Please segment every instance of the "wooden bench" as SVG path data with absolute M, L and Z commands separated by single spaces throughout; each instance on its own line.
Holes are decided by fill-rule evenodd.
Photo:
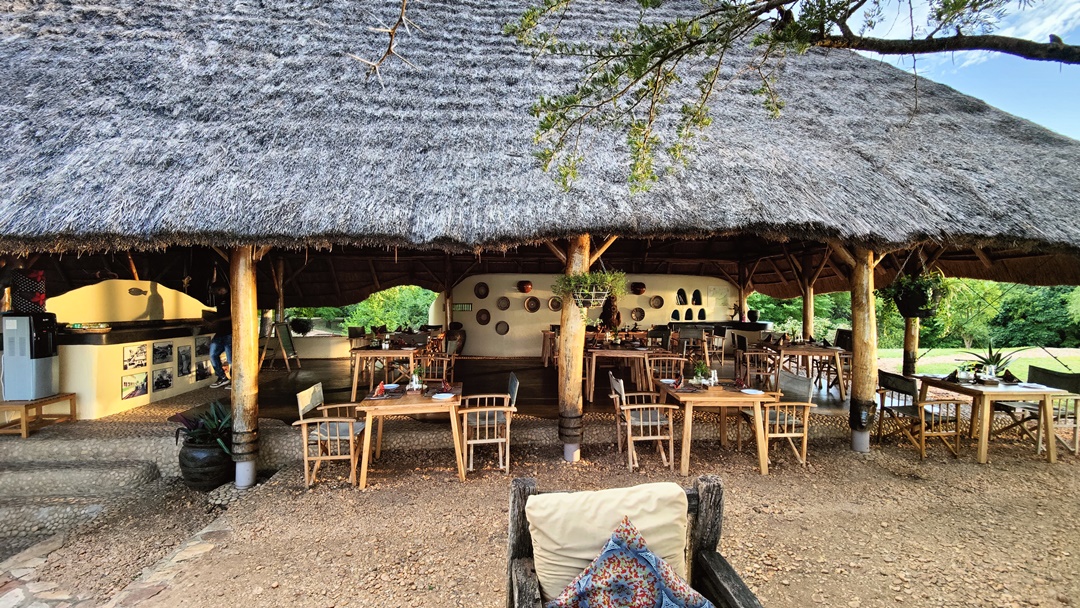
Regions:
M 21 415 L 19 419 L 0 424 L 0 434 L 19 434 L 24 439 L 28 437 L 30 431 L 59 422 L 76 420 L 76 393 L 61 393 L 33 400 L 11 401 L 0 401 L 0 412 L 11 411 L 17 412 Z M 66 414 L 46 414 L 43 410 L 47 406 L 65 401 L 69 402 L 70 411 Z

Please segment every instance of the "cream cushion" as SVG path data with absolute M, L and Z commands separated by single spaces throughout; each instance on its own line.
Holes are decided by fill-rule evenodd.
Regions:
M 567 493 L 552 493 L 529 496 L 525 509 L 533 546 L 534 564 L 542 596 L 545 602 L 556 596 L 597 557 L 624 516 L 629 517 L 653 553 L 663 558 L 681 578 L 686 578 L 685 559 L 687 500 L 685 490 L 675 483 L 654 483 L 625 488 Z

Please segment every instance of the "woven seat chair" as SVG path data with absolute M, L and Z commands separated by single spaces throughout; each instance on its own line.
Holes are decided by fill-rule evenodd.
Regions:
M 625 440 L 628 468 L 632 470 L 639 465 L 635 442 L 655 442 L 664 466 L 674 470 L 673 427 L 674 414 L 680 407 L 660 403 L 658 392 L 627 392 L 621 379 L 615 378 L 612 373 L 608 372 L 612 390 L 611 395 L 616 410 L 617 444 L 621 452 Z M 664 441 L 669 445 L 665 452 Z
M 315 483 L 320 467 L 324 462 L 346 460 L 350 468 L 349 482 L 355 486 L 357 463 L 362 450 L 362 435 L 365 431 L 365 422 L 356 418 L 356 403 L 325 405 L 322 383 L 318 383 L 297 394 L 300 419 L 292 424 L 301 429 L 305 484 L 309 487 Z M 315 411 L 321 412 L 322 416 L 308 416 Z

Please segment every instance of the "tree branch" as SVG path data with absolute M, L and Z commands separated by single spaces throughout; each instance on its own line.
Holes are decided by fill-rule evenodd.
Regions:
M 924 54 L 955 51 L 976 50 L 999 52 L 1018 56 L 1029 60 L 1052 61 L 1070 64 L 1080 64 L 1080 46 L 1055 43 L 1039 43 L 1017 38 L 994 35 L 961 36 L 942 38 L 917 39 L 913 40 L 850 37 L 844 36 L 829 36 L 811 41 L 815 46 L 870 51 L 886 55 L 907 54 Z

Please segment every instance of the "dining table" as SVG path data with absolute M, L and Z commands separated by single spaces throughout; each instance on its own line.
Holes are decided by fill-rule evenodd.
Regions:
M 1056 395 L 1067 394 L 1067 391 L 1039 384 L 1027 383 L 1007 383 L 1002 381 L 992 384 L 983 384 L 976 382 L 954 381 L 942 376 L 927 374 L 916 374 L 912 376 L 920 381 L 919 401 L 926 401 L 928 388 L 933 387 L 972 398 L 972 411 L 971 422 L 973 429 L 977 430 L 978 443 L 977 462 L 984 465 L 989 462 L 988 453 L 993 413 L 993 401 L 1018 401 L 1039 402 L 1040 423 L 1044 429 L 1053 429 L 1051 400 Z M 1052 463 L 1056 462 L 1056 441 L 1047 441 L 1047 460 Z
M 589 362 L 586 368 L 586 386 L 585 397 L 589 402 L 593 402 L 595 390 L 597 361 L 602 358 L 620 359 L 630 367 L 631 379 L 635 387 L 643 387 L 648 377 L 648 359 L 649 355 L 670 354 L 660 348 L 628 345 L 609 345 L 586 348 L 586 354 L 589 358 Z
M 772 395 L 756 389 L 740 389 L 730 385 L 716 386 L 684 386 L 676 389 L 672 383 L 660 382 L 660 401 L 665 402 L 669 397 L 683 408 L 683 429 L 680 459 L 680 475 L 689 476 L 689 464 L 694 408 L 719 409 L 721 418 L 721 442 L 725 445 L 727 438 L 727 409 L 732 408 L 740 409 L 749 406 L 753 414 L 753 426 L 761 475 L 768 475 L 768 444 L 766 440 L 762 404 L 774 400 Z
M 808 376 L 812 374 L 814 359 L 830 359 L 837 372 L 837 384 L 839 388 L 841 401 L 846 400 L 846 382 L 841 355 L 845 352 L 842 348 L 830 346 L 828 347 L 810 343 L 804 343 L 799 344 L 791 343 L 783 345 L 765 345 L 779 352 L 781 364 L 790 357 L 797 358 L 803 362 Z
M 389 362 L 396 359 L 408 359 L 409 370 L 414 367 L 417 349 L 408 347 L 403 348 L 387 349 L 376 347 L 351 348 L 350 353 L 353 360 L 352 371 L 353 375 L 350 401 L 356 402 L 357 398 L 360 370 L 369 363 L 371 364 L 371 373 L 369 377 L 369 389 L 374 388 L 375 374 L 374 362 L 382 360 L 384 364 L 384 377 L 386 381 L 390 382 L 389 371 Z
M 444 393 L 436 389 L 431 389 L 415 393 L 404 391 L 402 387 L 397 387 L 382 396 L 368 394 L 356 407 L 358 414 L 363 416 L 366 424 L 365 429 L 358 487 L 362 489 L 366 487 L 367 474 L 372 452 L 371 448 L 372 432 L 376 432 L 375 459 L 381 457 L 381 450 L 384 418 L 388 416 L 408 416 L 424 414 L 448 414 L 450 419 L 452 440 L 459 479 L 464 482 L 466 478 L 464 457 L 462 447 L 462 434 L 458 411 L 461 401 L 462 383 L 454 383 L 452 392 Z

